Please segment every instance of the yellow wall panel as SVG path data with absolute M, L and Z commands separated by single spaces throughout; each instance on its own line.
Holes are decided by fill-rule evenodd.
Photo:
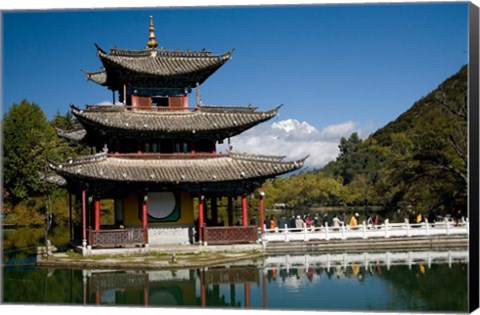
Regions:
M 141 210 L 138 198 L 137 194 L 130 193 L 127 198 L 123 199 L 123 211 L 124 223 L 125 227 L 140 226 L 142 223 L 139 214 Z M 194 220 L 193 207 L 193 200 L 190 193 L 181 192 L 179 197 L 180 201 L 180 217 L 177 221 L 173 222 L 149 222 L 148 225 L 151 226 L 155 226 L 173 224 L 193 224 Z

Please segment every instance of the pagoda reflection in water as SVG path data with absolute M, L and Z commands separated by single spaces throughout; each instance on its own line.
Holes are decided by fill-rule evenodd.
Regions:
M 255 286 L 260 286 L 260 276 L 256 266 L 240 266 L 242 267 L 218 268 L 205 268 L 194 270 L 185 269 L 173 271 L 121 272 L 90 272 L 84 271 L 83 285 L 84 291 L 84 304 L 136 305 L 169 307 L 180 306 L 196 306 L 241 307 L 243 303 L 236 298 L 236 285 L 243 285 L 244 307 L 250 309 L 250 286 L 252 282 Z M 229 301 L 227 301 L 225 295 L 220 292 L 220 285 L 228 285 Z M 263 284 L 265 284 L 265 274 Z

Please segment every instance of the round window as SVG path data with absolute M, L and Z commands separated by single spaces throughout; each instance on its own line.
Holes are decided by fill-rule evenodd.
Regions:
M 176 207 L 176 200 L 175 195 L 171 192 L 156 192 L 152 193 L 148 193 L 148 214 L 152 217 L 156 219 L 162 219 L 167 217 L 175 211 Z

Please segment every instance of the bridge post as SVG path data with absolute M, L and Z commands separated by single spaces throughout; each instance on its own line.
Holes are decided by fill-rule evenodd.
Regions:
M 390 271 L 390 259 L 389 252 L 386 252 L 386 258 L 387 270 Z
M 329 229 L 328 222 L 325 222 L 325 234 L 326 240 L 329 240 L 330 239 L 329 234 Z
M 341 228 L 342 234 L 342 239 L 345 240 L 346 239 L 345 230 L 345 225 L 343 224 Z
M 429 234 L 429 227 L 428 220 L 429 219 L 425 218 L 425 226 L 426 236 L 430 235 Z
M 366 223 L 367 222 L 363 221 L 363 239 L 367 239 L 367 228 Z
M 304 241 L 308 241 L 307 230 L 307 228 L 305 224 L 303 225 L 304 233 Z
M 388 229 L 389 220 L 387 219 L 385 219 L 385 224 L 384 222 L 385 228 L 385 238 L 389 238 Z
M 410 237 L 411 235 L 410 230 L 410 226 L 409 222 L 407 218 L 405 218 L 405 222 L 404 220 L 405 224 L 407 233 L 407 237 Z
M 289 234 L 288 228 L 288 224 L 285 224 L 284 228 L 285 227 L 284 231 L 285 239 L 284 241 L 287 242 L 289 242 L 288 232 Z
M 445 218 L 446 223 L 446 227 L 447 235 L 450 235 L 450 221 L 449 223 L 448 218 Z
M 327 272 L 330 272 L 331 264 L 330 258 L 330 254 L 328 252 L 327 255 Z

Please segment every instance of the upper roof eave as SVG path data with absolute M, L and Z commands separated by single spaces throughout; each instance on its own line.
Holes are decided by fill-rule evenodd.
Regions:
M 107 83 L 107 74 L 105 70 L 104 69 L 99 71 L 94 72 L 90 72 L 82 69 L 82 73 L 83 71 L 87 79 L 96 83 L 100 85 L 105 86 Z
M 97 50 L 97 54 L 107 72 L 107 80 L 109 68 L 118 68 L 133 72 L 137 74 L 143 74 L 152 76 L 165 77 L 183 75 L 196 72 L 208 71 L 207 78 L 211 73 L 208 69 L 215 71 L 230 59 L 234 50 L 234 48 L 220 55 L 213 55 L 209 52 L 203 51 L 174 51 L 162 49 L 157 49 L 129 50 L 114 48 L 108 53 L 103 50 L 96 44 Z
M 178 57 L 195 58 L 199 58 L 230 59 L 236 48 L 233 48 L 222 54 L 218 55 L 212 55 L 211 51 L 203 50 L 198 51 L 186 50 L 169 50 L 162 48 L 148 48 L 137 50 L 131 50 L 127 49 L 115 48 L 110 49 L 110 53 L 108 53 L 95 43 L 95 47 L 97 48 L 97 55 L 101 58 L 106 58 L 114 56 L 118 57 L 135 58 L 139 58 L 152 57 L 152 53 L 153 54 L 157 55 L 155 56 L 178 58 Z

